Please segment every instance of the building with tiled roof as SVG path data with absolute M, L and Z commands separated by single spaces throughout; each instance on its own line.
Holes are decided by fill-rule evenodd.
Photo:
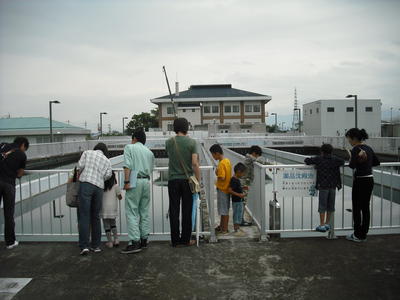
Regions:
M 212 124 L 250 124 L 265 123 L 266 112 L 265 108 L 265 104 L 271 100 L 271 96 L 261 94 L 233 88 L 231 84 L 213 84 L 209 85 L 191 85 L 189 89 L 181 92 L 177 91 L 173 96 L 177 116 L 187 118 L 192 126 Z M 174 109 L 169 95 L 151 99 L 151 102 L 159 106 L 159 126 L 164 130 L 171 130 L 174 117 Z

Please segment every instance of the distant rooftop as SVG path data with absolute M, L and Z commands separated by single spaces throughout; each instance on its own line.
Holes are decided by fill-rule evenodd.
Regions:
M 0 132 L 4 135 L 11 134 L 17 131 L 19 135 L 22 132 L 30 131 L 33 134 L 39 134 L 44 131 L 49 131 L 49 119 L 42 117 L 20 117 L 18 118 L 0 118 Z M 77 134 L 89 134 L 90 130 L 84 128 L 61 122 L 53 120 L 52 125 L 53 129 L 62 133 Z
M 178 97 L 173 93 L 174 98 L 177 102 L 181 101 L 197 99 L 201 99 L 212 100 L 209 98 L 225 98 L 234 98 L 225 100 L 263 100 L 267 101 L 272 100 L 270 96 L 252 92 L 233 88 L 231 84 L 207 84 L 205 85 L 191 85 L 188 90 L 180 91 Z M 164 102 L 169 101 L 170 97 L 169 95 L 166 95 L 150 100 L 154 103 L 160 103 Z

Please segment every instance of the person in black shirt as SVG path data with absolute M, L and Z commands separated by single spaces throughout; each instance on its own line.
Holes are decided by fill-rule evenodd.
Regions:
M 370 207 L 369 207 L 371 195 L 373 190 L 374 182 L 373 178 L 372 167 L 380 165 L 380 163 L 372 148 L 365 144 L 364 141 L 368 139 L 368 135 L 364 129 L 352 128 L 346 132 L 346 137 L 348 141 L 353 147 L 349 153 L 350 157 L 349 167 L 354 169 L 352 192 L 352 207 L 354 232 L 346 237 L 349 240 L 356 242 L 366 241 L 366 237 L 369 230 L 370 216 Z
M 341 189 L 342 184 L 340 174 L 340 166 L 344 166 L 344 160 L 332 155 L 333 149 L 332 145 L 328 144 L 323 144 L 321 147 L 321 155 L 316 157 L 306 158 L 304 162 L 308 165 L 315 165 L 317 172 L 316 188 L 319 190 L 319 206 L 318 210 L 320 214 L 320 224 L 316 229 L 316 231 L 323 232 L 327 231 L 331 229 L 330 223 L 331 215 L 335 210 L 335 204 L 336 188 Z
M 242 218 L 244 206 L 243 203 L 243 199 L 245 196 L 241 183 L 240 178 L 244 176 L 247 170 L 246 166 L 242 163 L 237 163 L 234 168 L 234 176 L 230 180 L 230 182 L 228 190 L 232 197 L 233 220 L 235 232 L 239 232 L 240 228 L 240 224 L 242 223 Z
M 15 237 L 15 224 L 14 220 L 15 198 L 15 184 L 16 178 L 23 176 L 27 158 L 25 152 L 29 147 L 29 141 L 24 137 L 17 137 L 12 144 L 0 144 L 0 150 L 1 154 L 0 161 L 0 204 L 3 199 L 4 215 L 4 233 L 7 250 L 14 248 L 19 245 Z

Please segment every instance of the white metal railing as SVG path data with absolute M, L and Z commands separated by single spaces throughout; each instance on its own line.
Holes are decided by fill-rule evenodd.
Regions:
M 280 222 L 265 222 L 264 234 L 277 233 L 312 232 L 319 223 L 318 206 L 318 197 L 310 197 L 294 196 L 290 197 L 280 196 L 274 188 L 275 184 L 277 170 L 292 169 L 302 169 L 313 168 L 312 166 L 300 165 L 276 165 L 266 166 L 257 164 L 256 168 L 259 176 L 265 178 L 265 174 L 270 175 L 272 179 L 270 186 L 266 185 L 265 189 L 267 194 L 265 200 L 266 216 L 271 216 L 271 207 L 269 202 L 275 199 L 280 204 L 280 208 L 278 217 Z M 394 169 L 400 167 L 400 163 L 395 162 L 393 163 L 382 163 L 380 167 L 374 168 L 375 178 L 377 173 L 381 175 L 375 183 L 370 204 L 371 214 L 370 227 L 371 231 L 378 230 L 382 233 L 389 232 L 400 232 L 400 177 Z M 352 205 L 351 200 L 352 178 L 345 172 L 349 170 L 346 165 L 341 169 L 341 173 L 343 184 L 343 188 L 336 193 L 336 210 L 332 224 L 335 231 L 345 231 L 352 230 L 352 216 L 351 211 Z M 382 180 L 383 176 L 386 176 L 386 180 Z M 274 228 L 276 224 L 281 228 Z
M 254 163 L 254 181 L 249 190 L 246 209 L 253 219 L 260 231 L 261 239 L 265 239 L 269 234 L 279 233 L 283 236 L 304 236 L 321 235 L 315 232 L 315 228 L 319 225 L 318 202 L 318 197 L 304 196 L 284 196 L 276 190 L 277 170 L 313 169 L 313 167 L 302 164 L 285 164 L 265 165 Z M 370 227 L 372 232 L 377 231 L 381 233 L 400 233 L 400 176 L 398 172 L 400 165 L 398 161 L 391 163 L 383 163 L 373 170 L 375 182 L 373 193 L 371 197 L 371 222 Z M 346 166 L 341 169 L 343 188 L 336 192 L 336 211 L 332 219 L 333 230 L 330 235 L 334 235 L 334 231 L 348 231 L 352 229 L 351 199 L 352 177 L 352 170 Z M 229 149 L 224 149 L 224 155 L 231 160 L 232 166 L 244 160 L 243 156 Z
M 67 169 L 58 169 L 54 170 L 27 170 L 23 181 L 19 181 L 16 189 L 17 193 L 17 199 L 15 211 L 16 234 L 20 240 L 47 241 L 72 241 L 77 239 L 78 231 L 77 224 L 77 210 L 66 205 L 65 198 L 67 179 L 73 170 Z M 167 167 L 156 167 L 151 177 L 150 208 L 150 223 L 152 239 L 169 240 L 170 228 L 168 214 L 169 201 L 167 183 Z M 213 182 L 213 166 L 201 166 L 202 184 L 203 193 L 206 199 L 208 208 L 214 210 L 214 202 L 212 190 Z M 125 196 L 119 203 L 118 229 L 122 240 L 127 240 L 127 227 L 125 215 Z M 119 183 L 123 183 L 123 168 L 114 168 Z M 0 215 L 0 235 L 4 234 L 2 229 L 4 222 L 3 215 Z M 201 234 L 215 236 L 212 231 L 202 231 Z M 210 218 L 210 228 L 214 228 L 214 220 Z

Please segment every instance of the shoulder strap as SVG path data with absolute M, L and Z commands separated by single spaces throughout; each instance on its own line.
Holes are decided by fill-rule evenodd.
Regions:
M 176 151 L 182 168 L 184 172 L 186 177 L 189 179 L 189 176 L 185 165 L 182 159 L 182 155 L 181 157 L 180 153 L 176 139 L 176 137 L 173 137 L 174 142 Z

